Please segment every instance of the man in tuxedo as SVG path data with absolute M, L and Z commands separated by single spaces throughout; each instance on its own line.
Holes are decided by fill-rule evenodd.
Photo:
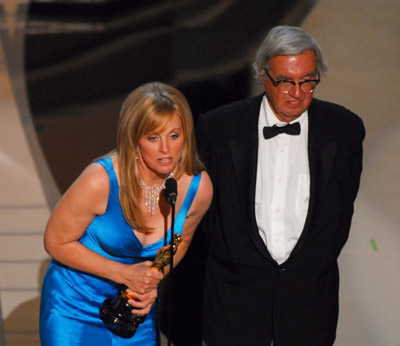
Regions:
M 272 29 L 259 48 L 254 65 L 265 92 L 261 95 L 224 106 L 201 115 L 197 121 L 196 132 L 199 153 L 207 167 L 214 186 L 214 200 L 200 231 L 206 231 L 209 242 L 204 296 L 203 343 L 208 346 L 330 346 L 334 343 L 338 317 L 338 301 L 339 277 L 337 259 L 348 237 L 362 169 L 362 142 L 366 133 L 362 121 L 358 116 L 341 106 L 312 98 L 327 65 L 319 44 L 307 33 L 298 27 L 280 26 Z

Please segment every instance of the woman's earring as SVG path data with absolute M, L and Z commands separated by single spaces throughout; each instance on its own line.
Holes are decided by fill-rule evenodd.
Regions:
M 137 149 L 136 158 L 137 161 L 139 158 L 139 147 L 135 148 Z

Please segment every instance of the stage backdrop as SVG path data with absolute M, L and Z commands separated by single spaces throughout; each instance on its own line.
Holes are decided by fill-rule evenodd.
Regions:
M 398 105 L 400 47 L 398 43 L 400 2 L 396 0 L 367 1 L 363 0 L 277 1 L 256 0 L 192 1 L 193 8 L 186 1 L 142 3 L 145 8 L 139 8 L 138 2 L 120 0 L 108 1 L 49 1 L 3 0 L 0 5 L 0 296 L 2 319 L 0 326 L 0 345 L 38 345 L 38 315 L 41 282 L 49 260 L 43 249 L 42 238 L 47 218 L 58 197 L 92 158 L 114 148 L 115 124 L 121 102 L 128 92 L 139 84 L 156 78 L 180 87 L 191 103 L 194 115 L 220 104 L 259 93 L 261 89 L 253 78 L 250 66 L 255 50 L 270 27 L 279 23 L 300 25 L 316 37 L 327 55 L 330 70 L 317 89 L 316 97 L 339 103 L 359 114 L 364 120 L 367 130 L 363 176 L 350 237 L 340 257 L 341 276 L 339 329 L 336 346 L 400 346 L 400 330 L 397 325 L 400 318 L 400 253 L 399 178 L 400 112 Z M 176 346 L 185 344 L 177 337 Z

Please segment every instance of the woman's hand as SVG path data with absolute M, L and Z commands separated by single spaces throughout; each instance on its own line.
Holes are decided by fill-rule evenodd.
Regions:
M 139 315 L 147 315 L 150 311 L 157 297 L 158 291 L 157 293 L 157 288 L 154 289 L 147 293 L 142 294 L 134 291 L 128 288 L 126 291 L 127 292 L 129 297 L 132 297 L 132 299 L 129 299 L 128 302 L 134 308 L 130 311 L 134 314 Z
M 128 265 L 124 273 L 124 284 L 131 290 L 136 294 L 144 295 L 153 291 L 153 290 L 157 290 L 157 286 L 164 276 L 162 272 L 155 270 L 150 269 L 151 262 L 149 260 L 145 262 L 137 263 L 132 265 Z
M 132 313 L 139 315 L 145 315 L 149 313 L 157 297 L 157 288 L 164 275 L 159 271 L 150 269 L 151 261 L 147 261 L 128 266 L 125 274 L 127 277 L 125 284 L 128 287 L 126 291 L 129 298 L 128 303 L 133 306 Z

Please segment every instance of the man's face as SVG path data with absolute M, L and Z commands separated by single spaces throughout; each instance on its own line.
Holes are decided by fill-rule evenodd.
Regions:
M 288 122 L 292 121 L 301 115 L 309 106 L 312 100 L 313 92 L 304 92 L 300 89 L 300 85 L 296 84 L 290 92 L 286 94 L 278 92 L 277 88 L 268 77 L 262 78 L 261 76 L 260 80 L 266 93 L 266 96 L 271 107 L 277 118 L 283 122 Z M 289 56 L 276 56 L 270 60 L 270 68 L 268 71 L 271 77 L 276 81 L 286 80 L 290 81 L 299 82 L 312 79 L 317 79 L 315 54 L 313 50 L 306 50 L 300 54 Z

